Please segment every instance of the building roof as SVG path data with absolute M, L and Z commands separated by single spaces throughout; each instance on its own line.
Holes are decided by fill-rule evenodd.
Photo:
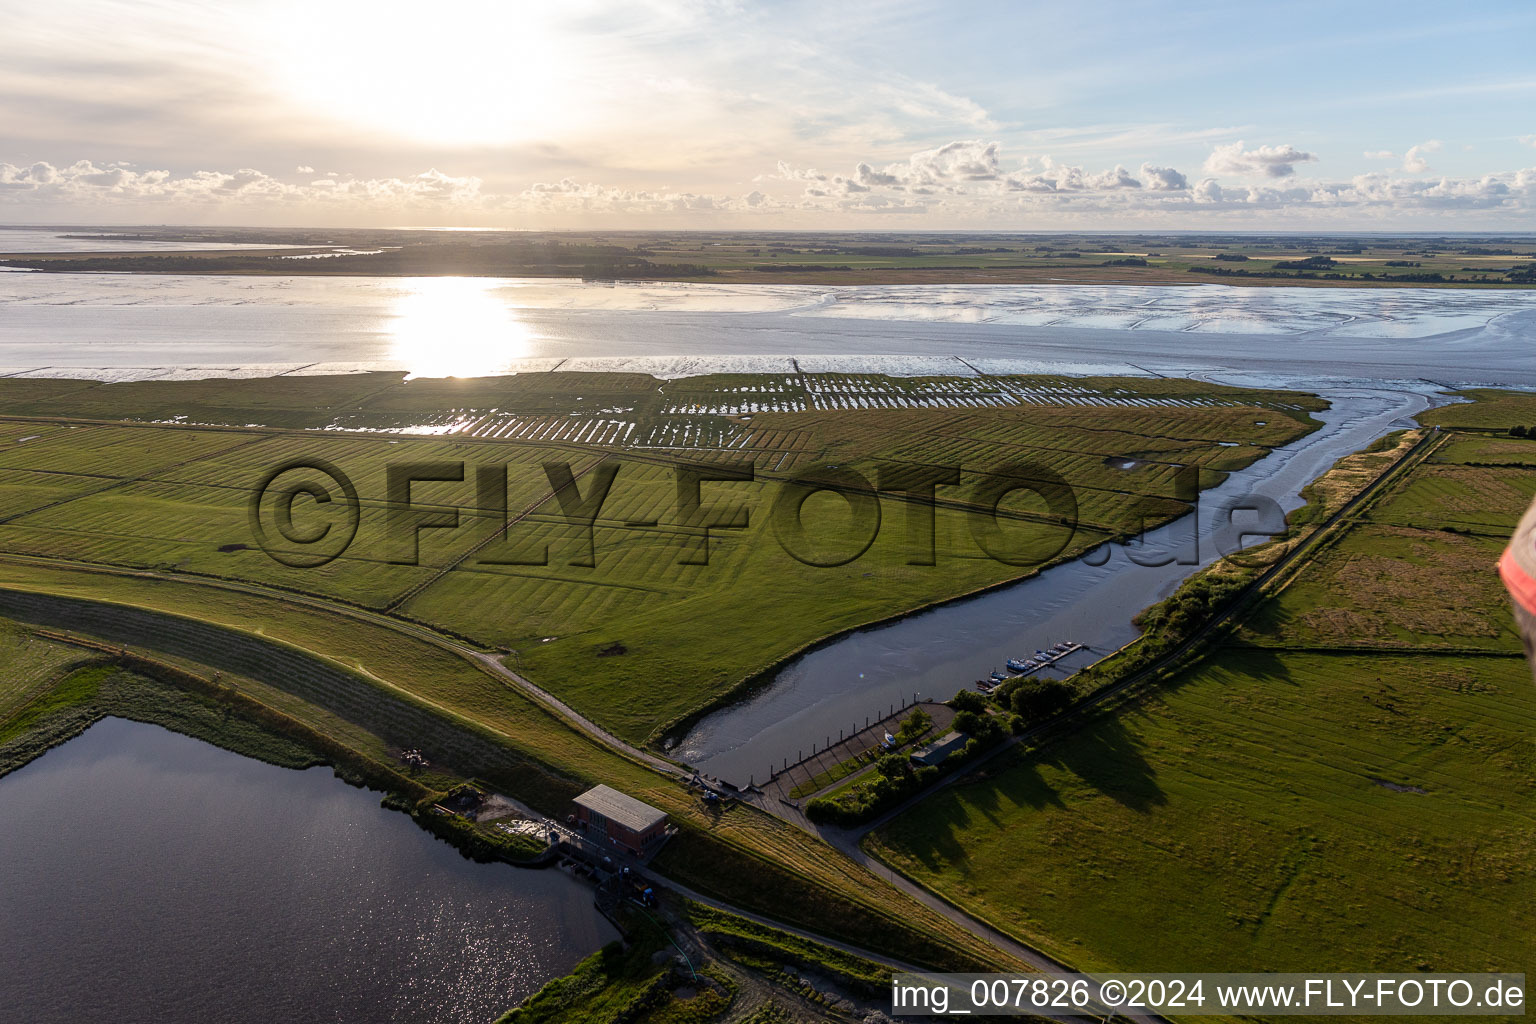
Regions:
M 942 760 L 955 750 L 964 746 L 968 739 L 966 735 L 956 731 L 952 731 L 912 753 L 913 757 L 926 764 L 931 764 Z
M 575 803 L 591 812 L 602 816 L 636 832 L 642 832 L 665 820 L 667 816 L 664 812 L 641 801 L 604 785 L 599 785 L 575 798 Z

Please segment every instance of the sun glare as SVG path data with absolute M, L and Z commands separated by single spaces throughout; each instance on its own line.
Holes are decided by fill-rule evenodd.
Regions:
M 409 292 L 399 298 L 390 327 L 393 357 L 405 365 L 411 378 L 472 377 L 505 373 L 514 361 L 530 355 L 534 334 L 506 302 L 495 294 L 496 282 L 481 278 L 421 278 L 408 283 Z
M 283 27 L 270 38 L 276 82 L 306 108 L 359 128 L 432 143 L 470 146 L 502 143 L 540 136 L 569 123 L 581 70 L 557 25 L 531 5 L 470 2 L 433 7 L 414 4 L 346 2 L 293 8 L 272 22 Z

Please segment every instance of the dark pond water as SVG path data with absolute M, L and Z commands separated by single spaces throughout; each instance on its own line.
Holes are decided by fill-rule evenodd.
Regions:
M 595 911 L 588 889 L 559 872 L 474 864 L 416 827 L 406 816 L 379 807 L 378 794 L 346 786 L 324 768 L 298 772 L 260 763 L 154 726 L 109 718 L 0 782 L 0 1019 L 21 1023 L 111 1021 L 115 1024 L 206 1024 L 210 1022 L 484 1022 L 494 1017 L 617 935 Z

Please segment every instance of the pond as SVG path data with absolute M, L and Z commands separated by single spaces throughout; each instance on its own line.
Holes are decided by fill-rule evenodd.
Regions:
M 379 806 L 379 794 L 347 786 L 325 768 L 295 771 L 255 761 L 151 725 L 109 718 L 0 781 L 0 1004 L 7 1019 L 31 1022 L 109 1020 L 122 1024 L 234 1022 L 487 1022 L 618 935 L 593 907 L 591 890 L 558 871 L 475 864 L 398 813 Z

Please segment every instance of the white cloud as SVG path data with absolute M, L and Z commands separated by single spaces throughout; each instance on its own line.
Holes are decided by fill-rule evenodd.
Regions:
M 1187 178 L 1184 174 L 1172 168 L 1155 166 L 1144 162 L 1140 168 L 1140 173 L 1147 182 L 1147 188 L 1156 191 L 1178 191 L 1188 188 Z
M 1012 191 L 1041 192 L 1057 192 L 1056 181 L 1039 174 L 1022 178 L 1009 177 L 1004 184 L 1005 188 Z
M 967 97 L 954 95 L 931 83 L 913 80 L 878 85 L 873 91 L 873 98 L 883 101 L 900 114 L 918 121 L 934 124 L 964 125 L 976 130 L 988 130 L 997 127 L 983 107 Z
M 1293 175 L 1296 163 L 1317 161 L 1315 154 L 1301 151 L 1290 145 L 1276 146 L 1263 145 L 1251 150 L 1245 150 L 1243 141 L 1239 140 L 1229 144 L 1216 146 L 1205 164 L 1205 169 L 1213 174 L 1261 175 L 1274 178 L 1287 177 Z
M 0 187 L 22 188 L 27 187 L 36 187 L 50 184 L 56 179 L 58 172 L 54 166 L 45 162 L 38 162 L 24 169 L 7 163 L 0 163 Z
M 1140 181 L 1132 176 L 1123 166 L 1117 165 L 1113 169 L 1104 172 L 1087 180 L 1087 184 L 1090 189 L 1099 190 L 1139 189 L 1143 186 Z
M 859 185 L 867 187 L 877 185 L 897 185 L 902 180 L 892 173 L 875 171 L 869 164 L 860 162 L 857 166 L 855 176 Z
M 1442 148 L 1442 143 L 1438 140 L 1431 139 L 1423 143 L 1410 147 L 1404 156 L 1402 167 L 1404 171 L 1411 173 L 1422 173 L 1430 169 L 1428 161 L 1425 157 L 1426 153 L 1437 151 Z
M 1224 191 L 1220 184 L 1213 178 L 1204 178 L 1193 189 L 1193 197 L 1197 202 L 1212 203 L 1220 203 L 1224 197 Z
M 1002 177 L 999 156 L 1001 146 L 997 141 L 959 140 L 914 153 L 904 161 L 895 162 L 878 169 L 866 162 L 858 162 L 851 177 L 834 176 L 829 179 L 850 191 L 864 191 L 876 187 L 909 188 L 928 187 L 966 182 L 995 181 Z M 777 176 L 791 180 L 830 180 L 812 171 L 798 170 L 781 160 Z
M 951 196 L 952 200 L 1010 193 L 1095 193 L 1144 190 L 1175 193 L 1188 189 L 1187 177 L 1175 168 L 1143 162 L 1138 179 L 1121 164 L 1097 173 L 1078 165 L 1059 163 L 1048 156 L 1026 161 L 1013 173 L 1003 170 L 1002 146 L 998 141 L 960 140 L 912 154 L 909 158 L 877 168 L 867 162 L 857 162 L 851 175 L 823 175 L 779 161 L 776 173 L 756 180 L 776 179 L 827 183 L 814 194 L 853 195 L 867 193 Z
M 507 196 L 484 195 L 477 198 L 483 208 L 505 210 L 525 215 L 545 214 L 555 216 L 670 215 L 766 213 L 791 205 L 760 190 L 754 190 L 741 196 L 670 190 L 636 190 L 565 178 L 555 182 L 537 182 L 518 194 Z M 807 188 L 807 194 L 826 195 L 826 190 Z
M 778 160 L 775 173 L 768 175 L 761 175 L 753 180 L 758 181 L 766 181 L 774 178 L 793 181 L 826 181 L 828 176 L 812 168 L 796 168 L 785 160 Z
M 972 181 L 995 180 L 1000 176 L 999 161 L 1000 143 L 969 140 L 952 142 L 936 148 L 914 154 L 908 161 L 909 175 L 923 183 L 957 178 Z
M 860 160 L 848 174 L 826 174 L 782 165 L 744 190 L 626 187 L 567 175 L 508 189 L 488 189 L 480 178 L 432 169 L 408 176 L 362 177 L 340 175 L 294 184 L 254 168 L 176 173 L 119 162 L 0 163 L 0 204 L 36 219 L 57 208 L 80 211 L 81 220 L 143 222 L 169 209 L 193 211 L 187 219 L 219 223 L 411 222 L 411 211 L 419 211 L 420 223 L 473 223 L 549 227 L 599 226 L 625 222 L 641 226 L 855 226 L 887 216 L 947 227 L 1122 226 L 1133 224 L 1262 226 L 1419 223 L 1527 225 L 1536 214 L 1536 168 L 1465 178 L 1375 172 L 1340 182 L 1301 180 L 1231 184 L 1209 175 L 1193 184 L 1177 169 L 1144 162 L 1134 174 L 1121 164 L 1099 172 L 1041 156 L 1007 173 L 997 143 L 965 141 L 924 150 L 882 168 Z
M 177 177 L 167 170 L 136 170 L 124 162 L 100 166 L 84 159 L 61 169 L 43 162 L 24 168 L 0 162 L 0 199 L 37 202 L 71 202 L 87 206 L 149 204 L 241 205 L 278 203 L 296 205 L 321 202 L 350 201 L 384 207 L 391 203 L 463 203 L 479 196 L 481 182 L 478 178 L 453 176 L 431 169 L 409 178 L 325 179 L 305 185 L 290 185 L 259 170 L 244 167 L 231 172 L 201 170 Z

